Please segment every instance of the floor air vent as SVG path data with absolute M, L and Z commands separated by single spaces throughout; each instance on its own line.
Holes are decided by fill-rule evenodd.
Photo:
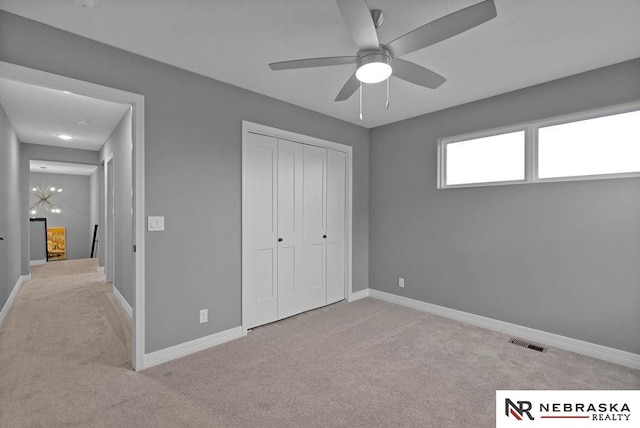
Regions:
M 510 338 L 509 342 L 515 345 L 540 352 L 546 352 L 548 348 L 545 348 L 539 345 L 533 344 L 532 344 L 521 339 L 514 338 Z

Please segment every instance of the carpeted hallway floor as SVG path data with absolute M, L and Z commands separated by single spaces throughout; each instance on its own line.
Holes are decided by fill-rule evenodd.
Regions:
M 507 336 L 372 299 L 337 304 L 256 329 L 244 338 L 137 373 L 130 370 L 130 321 L 114 299 L 109 286 L 101 282 L 92 260 L 50 263 L 33 269 L 33 279 L 24 284 L 0 332 L 0 427 L 308 427 L 495 427 L 495 389 L 640 389 L 640 372 L 553 348 L 544 354 L 510 345 Z

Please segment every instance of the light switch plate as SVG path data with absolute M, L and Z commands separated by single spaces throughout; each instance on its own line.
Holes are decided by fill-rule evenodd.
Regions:
M 148 231 L 163 231 L 165 230 L 164 223 L 164 216 L 148 216 Z

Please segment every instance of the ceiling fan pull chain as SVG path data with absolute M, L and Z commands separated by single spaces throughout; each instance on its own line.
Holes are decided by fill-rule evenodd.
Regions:
M 362 122 L 363 119 L 362 107 L 363 89 L 362 82 L 360 82 L 359 99 L 359 117 Z
M 388 111 L 390 107 L 389 94 L 389 78 L 387 78 L 386 81 L 386 108 Z

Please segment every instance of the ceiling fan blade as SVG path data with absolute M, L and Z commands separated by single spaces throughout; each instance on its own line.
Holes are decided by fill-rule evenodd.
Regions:
M 435 89 L 444 83 L 446 79 L 440 75 L 430 70 L 413 63 L 396 58 L 392 62 L 393 75 L 401 79 L 417 85 L 432 89 Z
M 287 70 L 305 68 L 340 65 L 347 64 L 352 64 L 357 62 L 357 57 L 353 56 L 343 56 L 341 57 L 331 57 L 313 58 L 278 62 L 269 64 L 269 67 L 273 70 Z
M 359 49 L 379 49 L 379 42 L 376 30 L 371 13 L 365 1 L 366 0 L 337 0 L 337 4 L 343 18 L 352 38 Z
M 495 5 L 493 0 L 486 0 L 476 4 L 452 13 L 422 26 L 394 40 L 386 46 L 392 53 L 394 58 L 426 47 L 461 33 L 477 26 L 496 17 L 497 15 Z
M 360 86 L 360 82 L 354 73 L 345 84 L 335 99 L 336 102 L 340 101 L 344 101 L 351 97 L 351 95 L 357 91 Z

